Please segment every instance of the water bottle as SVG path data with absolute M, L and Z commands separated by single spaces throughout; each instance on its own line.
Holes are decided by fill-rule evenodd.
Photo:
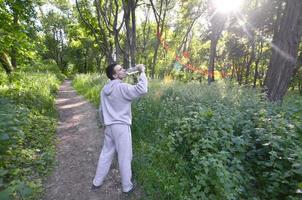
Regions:
M 126 70 L 127 75 L 129 75 L 134 74 L 139 72 L 138 67 L 136 66 L 132 67 L 131 67 Z

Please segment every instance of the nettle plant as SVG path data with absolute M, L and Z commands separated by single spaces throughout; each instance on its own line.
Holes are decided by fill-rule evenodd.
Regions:
M 189 199 L 230 199 L 247 198 L 282 199 L 297 196 L 296 191 L 302 176 L 301 169 L 301 143 L 297 135 L 298 127 L 282 114 L 278 105 L 273 105 L 267 102 L 260 93 L 253 90 L 220 83 L 209 87 L 198 84 L 182 85 L 175 85 L 164 91 L 160 99 L 156 102 L 150 102 L 151 94 L 134 106 L 142 110 L 133 114 L 137 120 L 134 124 L 134 130 L 142 132 L 142 128 L 136 127 L 136 123 L 146 124 L 146 120 L 139 120 L 147 114 L 154 115 L 154 119 L 149 116 L 148 123 L 160 122 L 152 127 L 148 127 L 151 136 L 139 137 L 149 145 L 156 149 L 156 153 L 152 152 L 158 164 L 153 164 L 155 171 L 157 165 L 163 169 L 162 164 L 171 161 L 174 165 L 175 172 L 169 175 L 182 174 L 184 178 L 179 177 L 175 183 L 184 185 L 190 191 L 184 191 L 177 197 Z M 152 108 L 142 108 L 142 104 L 146 105 L 149 103 L 157 104 L 157 111 L 153 113 Z M 163 183 L 164 187 L 163 192 L 170 194 L 174 192 L 168 188 L 174 188 Z M 169 151 L 167 158 L 160 160 L 159 151 L 166 155 L 165 151 Z M 156 140 L 152 143 L 149 141 L 151 137 Z M 170 176 L 161 172 L 166 176 Z

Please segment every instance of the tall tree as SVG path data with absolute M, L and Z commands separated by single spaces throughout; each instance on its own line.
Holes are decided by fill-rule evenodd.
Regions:
M 73 65 L 72 71 L 82 73 L 94 72 L 96 71 L 101 72 L 103 68 L 101 63 L 103 59 L 104 55 L 100 55 L 100 52 L 98 47 L 95 43 L 93 36 L 88 33 L 87 29 L 79 24 L 76 23 L 68 25 L 68 61 Z
M 286 93 L 294 70 L 296 66 L 298 50 L 299 45 L 301 40 L 302 32 L 302 0 L 286 0 L 286 6 L 283 15 L 281 16 L 279 29 L 275 33 L 273 42 L 272 47 L 272 55 L 270 61 L 269 67 L 266 75 L 265 82 L 265 87 L 268 99 L 272 101 L 277 101 L 281 100 Z
M 126 32 L 126 38 L 124 56 L 124 63 L 127 68 L 128 66 L 136 63 L 136 16 L 135 12 L 137 5 L 138 0 L 122 0 L 123 3 L 124 17 Z
M 124 22 L 124 17 L 122 18 L 122 22 L 119 22 L 119 14 L 121 11 L 120 1 L 116 0 L 113 1 L 104 1 L 106 2 L 95 1 L 96 9 L 97 10 L 98 22 L 99 26 L 101 25 L 103 21 L 106 28 L 110 35 L 113 35 L 114 43 L 114 48 L 112 53 L 115 54 L 115 61 L 118 62 L 121 56 L 120 54 L 124 52 L 123 51 L 120 44 L 120 32 L 123 26 Z
M 36 28 L 33 21 L 36 17 L 36 14 L 34 8 L 35 5 L 34 2 L 27 0 L 23 1 L 18 0 L 14 1 L 0 1 L 0 36 L 0 45 L 1 59 L 2 67 L 6 69 L 6 72 L 10 72 L 17 67 L 17 60 L 21 58 L 28 58 L 34 49 L 35 42 L 34 40 L 35 36 Z
M 224 27 L 227 17 L 218 11 L 213 4 L 212 0 L 211 2 L 210 0 L 209 7 L 209 11 L 210 31 L 210 38 L 211 42 L 210 47 L 210 53 L 208 69 L 208 82 L 209 84 L 214 81 L 214 71 L 215 67 L 216 51 L 218 41 L 224 28 Z
M 150 5 L 151 3 L 152 8 L 156 23 L 156 34 L 157 38 L 156 43 L 154 47 L 154 52 L 152 64 L 151 69 L 151 78 L 154 78 L 155 72 L 155 68 L 157 61 L 158 52 L 160 45 L 160 43 L 162 39 L 164 28 L 166 24 L 167 11 L 174 7 L 169 6 L 172 2 L 172 0 L 161 0 L 155 4 L 153 0 L 150 0 Z
M 66 59 L 67 51 L 67 47 L 66 40 L 68 19 L 63 15 L 52 11 L 48 12 L 42 20 L 42 22 L 45 34 L 45 44 L 47 48 L 46 55 L 44 55 L 45 58 L 49 58 L 54 59 L 57 65 L 63 73 L 67 70 L 67 63 L 68 63 Z
M 142 36 L 141 41 L 142 42 L 138 41 L 138 48 L 140 48 L 140 50 L 139 50 L 142 56 L 143 63 L 145 63 L 148 67 L 147 62 L 148 64 L 148 55 L 147 48 L 149 44 L 148 41 L 150 37 L 151 28 L 149 23 L 150 21 L 150 6 L 146 6 L 145 9 L 145 19 L 143 23 L 142 24 L 142 33 L 140 34 L 138 34 L 138 40 L 140 39 L 140 35 Z M 148 72 L 147 69 L 149 68 L 146 68 L 146 73 Z
M 102 20 L 101 7 L 103 1 L 99 0 L 95 0 L 94 3 L 96 15 L 97 16 L 93 15 L 93 9 L 90 9 L 91 6 L 88 1 L 84 0 L 80 1 L 76 0 L 76 8 L 78 12 L 80 20 L 84 25 L 91 33 L 94 37 L 97 44 L 100 50 L 100 53 L 106 56 L 106 59 L 108 63 L 112 63 L 114 61 L 113 54 L 113 45 L 114 45 L 111 39 L 111 34 L 106 29 L 105 23 L 103 19 Z

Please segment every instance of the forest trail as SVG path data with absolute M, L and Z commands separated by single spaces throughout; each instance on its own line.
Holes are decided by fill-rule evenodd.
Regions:
M 140 199 L 140 193 L 138 188 L 132 194 L 128 195 L 122 193 L 119 173 L 116 159 L 114 159 L 109 173 L 102 187 L 96 191 L 90 191 L 92 181 L 96 168 L 100 151 L 102 146 L 104 137 L 102 129 L 98 126 L 97 119 L 97 108 L 85 100 L 83 96 L 78 95 L 71 85 L 71 81 L 67 80 L 60 87 L 56 101 L 56 107 L 59 114 L 59 118 L 57 130 L 57 150 L 55 167 L 52 173 L 48 178 L 44 185 L 44 189 L 43 200 L 108 200 L 131 199 Z

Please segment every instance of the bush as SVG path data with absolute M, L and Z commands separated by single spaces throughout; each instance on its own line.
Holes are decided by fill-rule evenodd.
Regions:
M 161 194 L 149 193 L 150 200 L 159 197 L 163 199 L 274 199 L 298 198 L 296 191 L 302 179 L 301 162 L 301 142 L 298 138 L 300 124 L 287 114 L 288 108 L 266 102 L 259 92 L 237 86 L 221 83 L 209 86 L 198 84 L 176 84 L 160 91 L 158 87 L 154 90 L 150 90 L 149 95 L 136 103 L 134 107 L 133 137 L 135 141 L 135 150 L 138 155 L 134 161 L 139 179 L 143 181 L 146 191 L 155 191 L 158 186 Z M 161 97 L 153 98 L 160 93 Z
M 301 186 L 302 172 L 301 109 L 302 99 L 287 97 L 282 106 L 267 102 L 262 94 L 258 91 L 223 82 L 210 85 L 195 83 L 184 84 L 176 82 L 172 84 L 164 84 L 158 81 L 151 81 L 148 95 L 136 101 L 133 105 L 133 123 L 132 127 L 134 150 L 134 158 L 133 162 L 135 178 L 142 184 L 148 199 L 300 199 L 296 191 Z M 75 81 L 81 84 L 79 92 L 88 94 L 91 88 L 101 87 L 100 80 L 90 75 L 84 75 Z M 99 95 L 90 96 L 94 103 L 98 101 Z
M 0 128 L 1 132 L 0 137 L 0 157 L 1 161 L 0 168 L 0 186 L 1 190 L 0 195 L 1 199 L 29 198 L 41 191 L 42 183 L 41 177 L 45 176 L 48 173 L 53 161 L 54 155 L 54 141 L 56 126 L 56 120 L 42 115 L 23 106 L 15 104 L 8 100 L 2 98 L 0 101 L 0 117 L 1 115 Z
M 11 77 L 11 83 L 1 86 L 0 87 L 0 92 L 1 96 L 13 100 L 17 104 L 22 104 L 31 109 L 36 109 L 43 114 L 43 113 L 47 115 L 51 114 L 51 112 L 54 112 L 54 104 L 55 94 L 59 86 L 60 80 L 53 74 L 49 73 L 45 73 L 15 72 Z
M 55 74 L 47 72 L 26 72 L 20 71 L 12 74 L 9 81 L 0 86 L 0 173 L 0 199 L 38 199 L 42 191 L 42 180 L 52 167 L 54 158 L 55 148 L 56 121 L 57 115 L 54 106 L 55 95 L 60 83 L 60 81 Z

